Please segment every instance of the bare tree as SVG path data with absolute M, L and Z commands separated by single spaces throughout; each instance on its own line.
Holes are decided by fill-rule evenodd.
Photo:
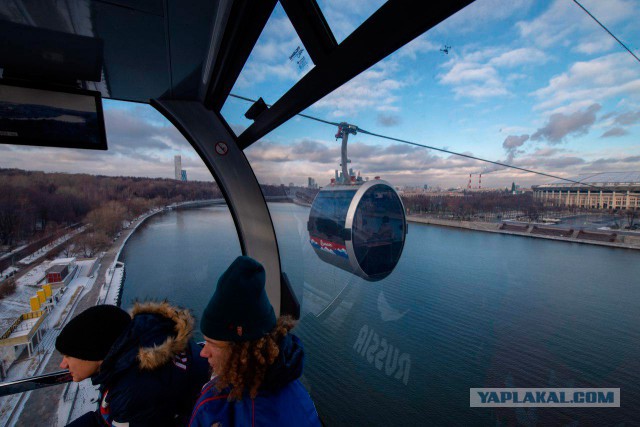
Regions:
M 120 202 L 114 201 L 110 201 L 90 212 L 87 216 L 87 221 L 91 223 L 96 230 L 104 233 L 109 236 L 114 236 L 122 227 L 122 223 L 126 218 L 127 210 Z
M 61 255 L 66 258 L 66 257 L 70 257 L 72 255 L 75 248 L 75 244 L 69 244 L 68 246 L 67 244 L 61 252 Z
M 13 278 L 9 278 L 3 282 L 0 282 L 0 300 L 8 296 L 13 294 L 15 291 L 17 286 L 15 278 L 11 277 Z
M 109 237 L 103 232 L 99 231 L 93 231 L 82 234 L 77 240 L 77 247 L 81 252 L 83 256 L 88 258 L 94 256 L 98 252 L 103 249 L 107 247 L 111 241 Z

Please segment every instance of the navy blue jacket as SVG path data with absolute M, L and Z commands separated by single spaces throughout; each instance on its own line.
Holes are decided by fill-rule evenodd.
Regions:
M 217 390 L 215 386 L 215 378 L 205 385 L 193 411 L 189 426 L 204 426 L 209 427 L 215 425 L 222 427 L 237 426 L 312 426 L 317 427 L 321 425 L 317 412 L 310 396 L 298 379 L 302 374 L 304 354 L 301 342 L 295 335 L 287 334 L 280 345 L 280 353 L 278 358 L 272 366 L 268 369 L 263 383 L 255 399 L 245 396 L 241 401 L 227 401 L 229 389 Z
M 199 356 L 200 347 L 190 339 L 193 328 L 193 319 L 188 311 L 175 308 L 166 303 L 136 304 L 133 311 L 133 320 L 125 331 L 114 344 L 102 363 L 99 372 L 91 378 L 92 382 L 100 385 L 100 407 L 95 413 L 87 414 L 72 425 L 119 425 L 128 423 L 129 427 L 142 426 L 167 426 L 184 425 L 203 384 L 209 379 L 209 368 L 206 360 Z

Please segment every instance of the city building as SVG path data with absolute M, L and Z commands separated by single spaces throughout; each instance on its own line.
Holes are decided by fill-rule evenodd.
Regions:
M 187 180 L 187 171 L 183 169 L 181 171 L 181 181 L 186 182 Z
M 57 264 L 59 265 L 54 265 L 50 267 L 46 270 L 46 278 L 49 283 L 54 283 L 61 282 L 65 279 L 69 272 L 69 269 L 67 265 Z
M 318 187 L 317 183 L 314 178 L 310 177 L 308 177 L 308 188 L 315 189 L 319 188 Z
M 174 164 L 175 174 L 174 176 L 176 180 L 181 180 L 182 178 L 182 174 L 181 157 L 180 155 L 176 155 L 175 157 L 174 155 Z
M 534 198 L 542 202 L 546 205 L 600 209 L 623 209 L 638 210 L 640 206 L 640 172 L 606 172 L 580 176 L 571 180 L 578 182 L 556 181 L 551 183 L 532 186 Z
M 25 348 L 28 350 L 28 357 L 32 356 L 36 344 L 42 339 L 43 331 L 43 323 L 49 313 L 45 310 L 39 310 L 23 314 L 16 318 L 6 331 L 0 335 L 0 365 L 2 365 L 1 371 L 5 372 L 12 363 L 21 355 Z
M 45 277 L 47 282 L 55 285 L 56 288 L 62 286 L 67 286 L 72 279 L 77 267 L 75 256 L 70 258 L 59 258 L 51 261 L 50 266 L 45 272 Z

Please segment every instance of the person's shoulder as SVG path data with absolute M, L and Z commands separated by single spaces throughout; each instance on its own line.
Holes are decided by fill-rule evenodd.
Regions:
M 199 402 L 205 400 L 226 400 L 229 395 L 229 387 L 220 391 L 217 387 L 217 379 L 214 377 L 203 386 L 200 393 L 200 397 L 198 400 Z
M 294 422 L 298 425 L 319 426 L 321 425 L 315 405 L 310 395 L 300 380 L 295 380 L 288 384 L 283 391 L 288 404 L 292 410 L 291 413 L 295 418 Z
M 216 380 L 214 379 L 205 384 L 203 388 L 201 394 L 194 407 L 189 426 L 210 426 L 216 423 L 221 423 L 221 425 L 226 425 L 232 411 L 231 404 L 228 400 L 228 390 L 218 390 L 215 386 Z
M 144 422 L 150 420 L 156 421 L 158 426 L 166 420 L 172 419 L 175 414 L 175 401 L 177 396 L 154 372 L 131 370 L 125 375 L 119 378 L 106 390 L 107 396 L 105 401 L 101 402 L 102 407 L 109 413 L 112 420 L 120 422 Z

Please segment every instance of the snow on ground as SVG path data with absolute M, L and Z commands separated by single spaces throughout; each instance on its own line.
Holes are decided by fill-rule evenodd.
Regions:
M 16 289 L 14 293 L 0 301 L 0 317 L 3 319 L 14 319 L 23 313 L 31 311 L 29 302 L 31 297 L 34 296 L 39 288 L 38 283 L 42 282 L 44 278 L 46 269 L 50 266 L 48 262 L 43 262 L 18 279 L 16 283 Z
M 41 327 L 44 333 L 41 341 L 34 350 L 34 357 L 30 358 L 24 357 L 15 362 L 9 367 L 5 381 L 11 381 L 30 376 L 41 374 L 54 349 L 55 341 L 60 331 L 61 327 L 65 324 L 82 295 L 93 286 L 95 279 L 87 276 L 91 272 L 95 259 L 77 261 L 78 267 L 75 272 L 75 278 L 70 282 L 60 300 L 51 310 Z M 20 295 L 28 295 L 35 294 L 35 290 L 25 276 L 23 282 L 18 284 L 18 288 L 25 288 L 29 292 L 16 293 L 9 298 L 0 302 L 0 312 L 4 318 L 7 312 L 17 313 L 13 318 L 25 312 L 30 311 L 28 301 L 21 311 L 21 302 L 15 299 Z M 16 419 L 9 420 L 14 410 L 19 411 L 27 400 L 29 393 L 10 395 L 0 399 L 0 425 L 11 425 Z M 35 268 L 36 272 L 32 274 L 32 280 L 41 276 L 49 263 L 45 262 Z
M 0 272 L 0 280 L 2 280 L 10 275 L 11 273 L 16 272 L 19 270 L 17 267 L 11 266 L 4 270 L 5 271 Z
M 0 323 L 6 319 L 14 319 L 23 313 L 30 311 L 30 298 L 36 295 L 36 291 L 41 289 L 41 285 L 46 283 L 45 270 L 50 267 L 51 262 L 46 261 L 34 267 L 28 272 L 17 280 L 15 293 L 0 301 Z M 87 277 L 96 259 L 76 261 L 77 269 L 71 273 L 76 275 L 68 287 L 70 290 L 73 286 L 82 285 L 86 286 L 89 281 L 93 282 L 93 279 Z
M 68 321 L 81 297 L 93 287 L 95 282 L 95 275 L 90 275 L 95 262 L 100 262 L 104 253 L 97 260 L 77 261 L 78 268 L 63 297 L 53 309 L 46 323 L 46 331 L 41 343 L 35 349 L 36 356 L 19 362 L 10 368 L 6 382 L 29 376 L 40 374 L 53 352 L 55 340 L 64 324 Z M 87 412 L 95 410 L 97 406 L 98 391 L 88 379 L 80 383 L 69 383 L 62 395 L 57 413 L 57 419 L 52 419 L 53 424 L 64 425 Z M 14 317 L 29 310 L 29 299 L 24 297 L 35 293 L 39 281 L 44 278 L 44 272 L 49 266 L 49 262 L 43 262 L 19 280 L 16 293 L 5 300 L 0 300 L 0 317 L 4 317 L 5 313 L 17 313 Z M 113 264 L 105 274 L 106 284 L 100 292 L 99 302 L 115 305 L 124 279 L 124 264 L 117 262 L 120 252 L 135 229 L 147 218 L 164 209 L 159 208 L 150 211 L 135 219 L 135 227 L 129 229 L 127 238 L 123 241 Z M 31 392 L 15 394 L 0 399 L 0 426 L 12 427 Z M 70 234 L 52 243 L 53 247 L 61 244 L 77 233 L 83 231 L 84 227 L 76 232 Z M 34 254 L 33 259 L 29 261 L 30 257 L 21 260 L 32 262 L 43 255 Z
M 68 240 L 76 235 L 85 231 L 86 227 L 87 226 L 83 226 L 53 241 L 47 245 L 41 248 L 34 253 L 26 257 L 19 261 L 20 264 L 29 264 L 35 261 L 43 256 L 49 251 L 54 248 L 62 244 Z
M 11 251 L 0 255 L 0 260 L 8 257 L 17 252 L 18 252 L 28 246 L 28 244 L 25 244 L 15 248 Z
M 118 296 L 121 290 L 124 278 L 124 272 L 125 266 L 121 263 L 116 263 L 116 266 L 107 270 L 105 285 L 100 293 L 99 300 L 101 303 L 106 304 L 118 305 Z
M 66 392 L 62 394 L 58 407 L 57 416 L 57 426 L 63 426 L 88 412 L 96 411 L 99 397 L 98 387 L 92 384 L 90 378 L 78 383 L 69 383 L 67 387 Z

